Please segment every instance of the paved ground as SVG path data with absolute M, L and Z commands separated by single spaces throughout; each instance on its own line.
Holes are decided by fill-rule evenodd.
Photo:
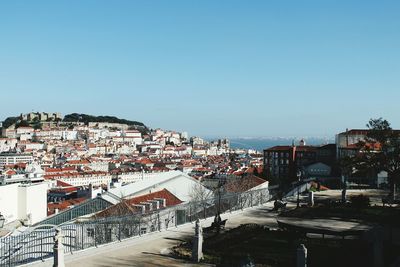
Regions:
M 208 266 L 204 264 L 195 264 L 178 259 L 174 259 L 168 255 L 170 248 L 180 243 L 186 238 L 194 235 L 194 224 L 186 224 L 175 228 L 171 228 L 165 231 L 147 234 L 147 235 L 130 239 L 96 248 L 92 248 L 84 251 L 77 252 L 72 255 L 66 255 L 65 262 L 67 267 L 84 266 L 146 266 L 150 267 L 157 266 Z M 276 219 L 277 213 L 271 212 L 273 202 L 261 206 L 231 213 L 221 215 L 222 219 L 227 219 L 226 228 L 231 229 L 245 223 L 255 223 L 265 225 L 274 228 L 278 227 Z M 315 199 L 328 198 L 335 198 L 340 199 L 341 195 L 341 190 L 332 190 L 328 191 L 315 193 Z M 378 203 L 381 196 L 385 194 L 381 191 L 348 190 L 349 195 L 362 193 L 370 195 L 374 197 L 374 203 Z M 52 266 L 53 260 L 51 259 L 47 261 L 31 264 L 31 266 Z M 296 204 L 296 196 L 288 199 L 288 208 L 293 208 Z M 201 221 L 203 227 L 207 227 L 211 225 L 213 218 Z M 301 197 L 302 201 L 306 201 L 305 197 Z
M 363 223 L 357 222 L 348 221 L 344 221 L 336 219 L 322 219 L 318 218 L 314 219 L 305 219 L 289 217 L 283 218 L 281 216 L 278 220 L 289 225 L 305 229 L 312 229 L 318 231 L 325 231 L 339 234 L 344 233 L 348 231 L 366 231 L 372 229 L 372 226 Z
M 347 200 L 349 200 L 351 196 L 363 194 L 363 195 L 367 195 L 370 199 L 371 203 L 371 205 L 382 205 L 382 198 L 387 196 L 388 195 L 388 191 L 371 189 L 365 190 L 352 189 L 346 191 L 346 196 Z M 342 190 L 327 190 L 329 191 L 325 191 L 315 192 L 314 196 L 318 199 L 328 198 L 331 199 L 341 200 L 341 196 Z
M 96 248 L 92 248 L 84 251 L 74 253 L 73 255 L 66 255 L 65 260 L 66 267 L 85 266 L 150 266 L 208 266 L 204 264 L 195 264 L 178 259 L 173 258 L 168 255 L 170 248 L 181 243 L 184 239 L 194 235 L 194 224 L 187 224 L 175 228 L 171 228 L 165 231 L 155 233 L 151 233 L 144 236 L 130 239 Z M 226 226 L 227 229 L 235 228 L 241 224 L 248 223 L 255 223 L 277 227 L 276 216 L 278 214 L 269 211 L 272 207 L 272 202 L 262 206 L 256 207 L 221 215 L 221 219 L 228 219 Z M 54 260 L 50 259 L 49 261 L 32 264 L 29 266 L 52 266 Z M 211 225 L 213 218 L 201 221 L 202 227 L 207 227 Z

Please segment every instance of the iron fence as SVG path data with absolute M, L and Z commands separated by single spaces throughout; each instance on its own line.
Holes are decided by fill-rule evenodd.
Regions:
M 239 193 L 226 193 L 222 196 L 216 196 L 212 198 L 198 201 L 194 201 L 145 213 L 136 213 L 120 216 L 101 218 L 93 218 L 79 219 L 75 223 L 71 223 L 60 225 L 65 253 L 69 253 L 114 242 L 118 242 L 131 237 L 138 236 L 151 232 L 159 231 L 197 220 L 215 216 L 218 212 L 222 214 L 229 212 L 263 204 L 270 200 L 268 189 L 262 189 Z M 28 232 L 13 236 L 4 237 L 0 239 L 0 267 L 7 266 L 14 266 L 34 261 L 43 260 L 53 256 L 53 252 L 55 229 L 56 225 L 41 225 Z
M 66 222 L 70 221 L 78 217 L 97 212 L 109 207 L 113 204 L 105 200 L 100 197 L 97 197 L 86 201 L 70 209 L 61 212 L 52 216 L 51 216 L 44 220 L 34 225 L 36 226 L 50 224 L 55 225 L 59 225 Z

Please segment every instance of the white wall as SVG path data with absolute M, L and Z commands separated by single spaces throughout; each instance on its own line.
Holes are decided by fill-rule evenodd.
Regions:
M 33 224 L 47 217 L 47 184 L 45 183 L 27 185 L 29 184 L 12 184 L 0 186 L 0 211 L 4 216 L 6 220 L 6 224 L 16 220 L 26 220 L 29 213 L 31 220 L 27 223 Z
M 42 220 L 47 217 L 47 185 L 43 183 L 38 184 L 26 185 L 19 185 L 20 196 L 19 207 L 19 219 L 28 219 L 30 216 L 29 224 L 33 224 Z
M 83 176 L 67 178 L 65 177 L 56 179 L 62 181 L 69 184 L 73 186 L 82 186 L 91 184 L 94 186 L 100 186 L 103 184 L 108 184 L 112 181 L 112 176 L 110 175 L 106 175 L 94 176 L 86 175 L 88 176 Z
M 19 184 L 8 184 L 10 185 L 6 185 L 0 186 L 0 211 L 6 219 L 5 223 L 7 224 L 8 223 L 14 221 L 18 219 L 18 188 Z
M 267 181 L 249 190 L 250 191 L 262 189 L 267 189 L 269 185 L 269 182 Z
M 165 188 L 166 189 L 176 196 L 182 201 L 186 202 L 191 200 L 191 196 L 190 196 L 194 188 L 200 183 L 196 180 L 182 175 L 183 176 L 178 176 L 164 182 L 158 183 L 160 184 L 155 184 L 150 188 L 136 192 L 134 196 L 138 196 L 149 193 L 159 191 Z M 210 190 L 206 189 L 204 190 L 208 191 Z

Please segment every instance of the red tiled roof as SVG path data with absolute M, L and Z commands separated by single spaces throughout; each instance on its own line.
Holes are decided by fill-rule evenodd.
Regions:
M 166 189 L 163 189 L 163 190 L 132 198 L 128 200 L 129 205 L 130 204 L 139 204 L 140 202 L 144 202 L 157 198 L 162 198 L 166 199 L 166 206 L 173 206 L 182 203 L 182 201 Z
M 139 160 L 138 162 L 142 164 L 153 164 L 153 163 L 150 159 L 146 158 Z
M 228 183 L 224 186 L 225 190 L 229 192 L 244 192 L 249 190 L 253 188 L 266 182 L 266 181 L 256 176 L 252 175 L 248 176 L 246 176 L 242 178 L 238 178 L 237 180 L 232 181 Z
M 292 146 L 276 146 L 266 149 L 266 151 L 288 151 L 292 149 Z
M 15 171 L 10 169 L 11 170 L 7 170 L 5 173 L 5 175 L 14 175 L 17 173 Z
M 301 152 L 311 152 L 316 151 L 316 147 L 312 146 L 296 146 L 295 149 L 296 147 L 296 152 L 300 151 Z
M 28 163 L 15 163 L 17 164 L 5 165 L 4 168 L 9 168 L 16 169 L 20 168 L 18 169 L 25 169 L 27 164 Z
M 76 205 L 86 200 L 85 198 L 76 198 L 78 199 L 73 199 L 62 201 L 64 202 L 56 203 L 48 203 L 47 208 L 48 209 L 47 214 L 48 216 L 51 215 L 55 213 L 55 209 L 57 209 L 60 211 L 67 209 L 71 206 Z
M 66 162 L 66 164 L 75 165 L 91 164 L 90 163 L 88 160 L 84 159 L 80 160 L 71 160 Z
M 56 186 L 60 188 L 54 188 L 49 190 L 49 192 L 56 192 L 67 193 L 71 193 L 77 191 L 78 189 L 77 187 L 73 187 L 73 186 L 69 184 L 59 180 L 56 181 Z
M 72 186 L 72 185 L 62 181 L 58 180 L 56 182 L 56 186 L 61 187 L 68 187 Z
M 76 168 L 74 167 L 64 167 L 62 168 L 46 168 L 45 170 L 46 174 L 48 172 L 63 172 L 76 171 Z
M 96 218 L 100 218 L 112 216 L 118 216 L 130 214 L 140 212 L 139 208 L 133 205 L 139 204 L 142 202 L 146 202 L 153 199 L 158 198 L 162 198 L 166 199 L 166 206 L 174 206 L 183 202 L 165 188 L 163 190 L 136 197 L 127 200 L 112 206 L 100 212 L 95 215 Z
M 350 129 L 352 130 L 345 131 L 339 134 L 357 135 L 365 135 L 367 134 L 369 130 L 367 129 Z

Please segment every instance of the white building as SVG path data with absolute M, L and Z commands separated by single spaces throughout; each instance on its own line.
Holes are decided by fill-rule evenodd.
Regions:
M 95 129 L 91 128 L 87 131 L 89 131 L 89 140 L 92 141 L 97 141 L 101 139 L 105 139 L 115 133 L 116 133 L 118 137 L 120 134 L 120 132 L 118 131 L 111 132 L 107 129 Z
M 25 150 L 41 150 L 45 148 L 45 144 L 43 143 L 32 142 L 28 142 L 24 144 L 25 148 Z
M 338 148 L 347 147 L 347 146 L 356 144 L 361 141 L 365 141 L 366 137 L 368 133 L 368 130 L 362 129 L 351 129 L 353 130 L 348 130 L 344 132 L 340 133 L 336 135 L 336 144 Z
M 15 173 L 15 172 L 11 170 L 12 175 L 11 173 L 10 175 L 10 170 L 5 172 L 4 174 L 0 176 L 0 185 L 16 183 L 34 183 L 43 182 L 44 180 L 44 175 L 45 173 L 43 169 L 41 169 L 40 165 L 34 162 L 27 166 L 24 173 Z
M 195 147 L 197 148 L 193 148 L 192 153 L 193 156 L 199 157 L 203 157 L 207 155 L 207 149 L 205 148 Z
M 67 130 L 62 132 L 62 138 L 65 140 L 78 140 L 78 131 L 72 130 Z
M 192 137 L 190 141 L 191 141 L 192 145 L 193 146 L 202 145 L 206 144 L 205 143 L 204 139 L 203 139 L 199 137 Z
M 16 148 L 18 141 L 16 138 L 0 138 L 0 152 L 6 152 L 12 149 Z
M 96 171 L 107 172 L 109 171 L 109 162 L 105 160 L 91 160 L 89 166 L 92 170 Z
M 25 138 L 30 139 L 31 139 L 34 132 L 34 129 L 31 127 L 20 127 L 16 129 L 17 136 L 21 137 L 19 136 L 24 135 L 26 135 L 29 136 Z
M 38 183 L 36 184 L 12 184 L 0 186 L 0 212 L 4 215 L 6 224 L 17 220 L 21 220 L 30 225 L 40 221 L 47 217 L 47 185 L 44 183 Z
M 35 137 L 39 140 L 61 140 L 63 136 L 63 130 L 55 129 L 52 129 L 48 130 L 36 130 L 34 134 L 32 135 Z
M 117 188 L 112 188 L 109 192 L 119 197 L 133 198 L 133 197 L 147 194 L 164 189 L 168 190 L 182 201 L 186 202 L 192 200 L 192 195 L 195 188 L 199 186 L 203 187 L 203 185 L 197 180 L 182 172 L 178 171 L 173 171 L 167 172 L 160 173 L 154 176 L 149 179 L 145 179 Z M 204 187 L 203 188 L 207 195 L 212 195 L 211 191 Z M 114 200 L 111 197 L 105 196 L 103 197 L 113 203 Z
M 182 132 L 181 134 L 181 138 L 184 140 L 189 140 L 189 136 L 188 132 Z
M 121 183 L 125 184 L 138 182 L 144 180 L 152 179 L 160 175 L 160 172 L 151 172 L 147 173 L 143 171 L 144 172 L 130 172 L 119 174 L 118 175 L 118 179 Z
M 108 174 L 78 174 L 80 175 L 72 176 L 66 176 L 64 177 L 60 176 L 60 178 L 56 178 L 54 179 L 59 180 L 69 184 L 73 186 L 83 186 L 91 184 L 94 186 L 97 186 L 106 185 L 110 184 L 112 180 L 112 176 Z
M 32 163 L 33 161 L 33 156 L 28 154 L 24 154 L 8 153 L 2 153 L 4 154 L 0 154 L 0 167 L 2 167 L 6 165 L 13 165 L 19 163 Z
M 127 130 L 129 127 L 129 125 L 125 124 L 116 123 L 102 122 L 89 122 L 88 124 L 89 128 L 97 128 L 101 129 L 106 128 L 115 128 L 123 130 Z

